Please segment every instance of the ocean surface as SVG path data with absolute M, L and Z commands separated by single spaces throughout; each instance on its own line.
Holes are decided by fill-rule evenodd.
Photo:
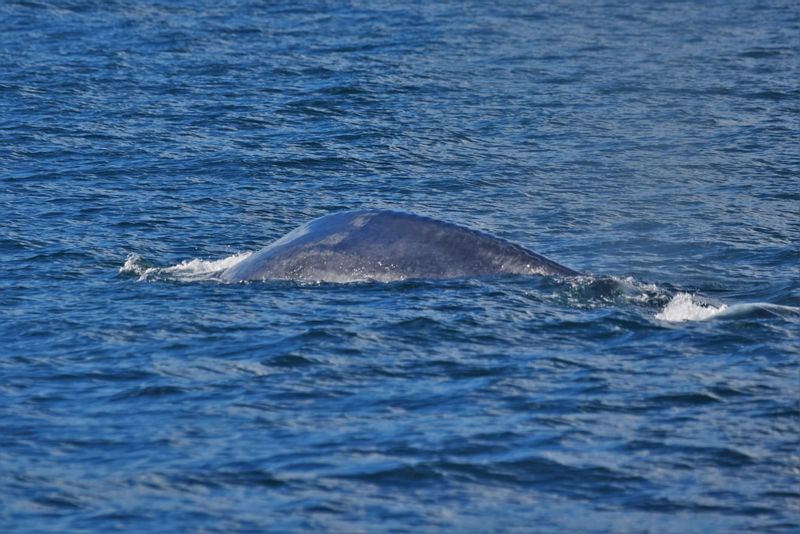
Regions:
M 796 1 L 626 2 L 404 2 L 5 0 L 0 5 L 0 530 L 6 532 L 78 531 L 183 532 L 797 532 L 800 528 L 800 7 Z M 217 273 L 312 218 L 362 207 L 409 211 L 468 226 L 516 242 L 585 274 L 577 278 L 509 276 L 440 280 L 221 283 Z

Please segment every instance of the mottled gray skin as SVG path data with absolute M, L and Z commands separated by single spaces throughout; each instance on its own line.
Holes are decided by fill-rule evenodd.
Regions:
M 575 276 L 579 273 L 508 241 L 458 225 L 408 213 L 382 210 L 360 210 L 330 214 L 309 222 L 222 272 L 220 278 L 226 282 L 276 279 L 281 280 L 344 282 L 363 280 L 391 281 L 413 278 L 452 278 L 506 274 Z

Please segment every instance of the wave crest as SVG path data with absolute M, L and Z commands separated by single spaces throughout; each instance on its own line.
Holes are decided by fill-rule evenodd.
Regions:
M 661 311 L 655 315 L 655 319 L 671 322 L 678 322 L 704 320 L 718 315 L 726 311 L 729 307 L 725 304 L 716 305 L 703 301 L 690 293 L 678 292 Z
M 214 279 L 219 273 L 250 256 L 251 252 L 244 252 L 235 254 L 219 260 L 206 260 L 197 258 L 183 261 L 175 265 L 166 267 L 149 267 L 139 254 L 129 254 L 119 272 L 125 274 L 131 274 L 138 275 L 138 281 L 160 280 L 164 279 L 190 282 Z

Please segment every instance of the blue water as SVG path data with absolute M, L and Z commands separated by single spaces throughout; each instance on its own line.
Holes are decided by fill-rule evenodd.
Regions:
M 800 10 L 794 1 L 646 2 L 430 2 L 2 1 L 0 14 L 0 531 L 223 531 L 438 532 L 629 531 L 640 532 L 795 531 L 800 527 Z M 281 282 L 222 284 L 212 274 L 312 218 L 341 210 L 368 207 L 413 211 L 495 234 L 587 274 L 578 278 L 522 277 L 324 284 Z

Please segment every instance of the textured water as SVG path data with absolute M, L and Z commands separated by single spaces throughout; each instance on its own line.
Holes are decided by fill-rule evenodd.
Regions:
M 800 525 L 800 8 L 793 1 L 493 3 L 60 1 L 3 1 L 0 13 L 0 530 L 8 531 L 520 531 L 798 531 Z M 222 284 L 211 275 L 311 219 L 335 211 L 369 207 L 412 211 L 494 233 L 587 274 L 578 278 L 520 277 L 327 284 L 280 282 Z

